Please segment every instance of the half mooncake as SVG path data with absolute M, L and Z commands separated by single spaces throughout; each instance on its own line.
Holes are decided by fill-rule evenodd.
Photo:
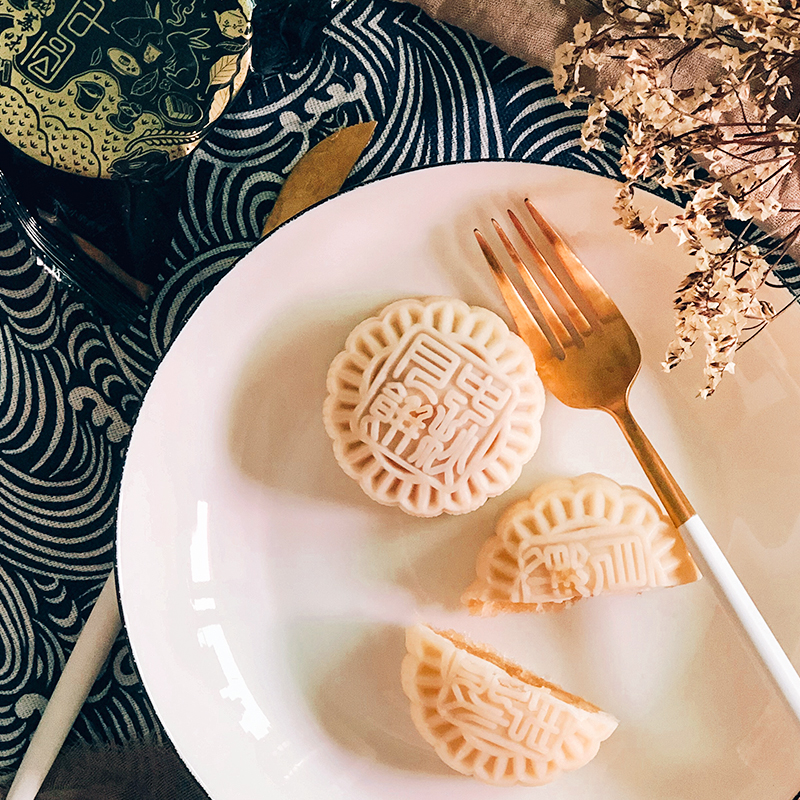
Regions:
M 509 488 L 517 479 L 524 464 L 533 456 L 540 440 L 540 420 L 544 405 L 544 391 L 529 347 L 494 313 L 453 298 L 399 300 L 355 327 L 329 369 L 323 417 L 339 465 L 375 501 L 421 517 L 470 512 Z
M 589 474 L 577 478 L 552 481 L 536 489 L 529 498 L 514 504 L 500 518 L 495 533 L 482 548 L 476 563 L 477 579 L 461 599 L 473 613 L 490 614 L 506 611 L 538 611 L 567 606 L 581 598 L 610 593 L 640 592 L 650 588 L 675 586 L 697 580 L 700 575 L 679 533 L 650 496 L 637 488 L 620 485 L 605 476 Z
M 407 653 L 401 667 L 402 687 L 411 702 L 411 715 L 419 732 L 447 765 L 459 772 L 497 786 L 536 786 L 550 782 L 563 772 L 585 766 L 597 753 L 601 742 L 608 738 L 618 725 L 617 720 L 592 704 L 538 677 L 483 647 L 479 647 L 451 632 L 437 632 L 425 625 L 415 625 L 406 631 Z

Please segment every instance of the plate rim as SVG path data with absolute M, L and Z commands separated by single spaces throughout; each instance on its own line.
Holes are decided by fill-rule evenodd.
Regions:
M 126 484 L 129 479 L 128 458 L 132 443 L 137 434 L 137 424 L 159 374 L 169 367 L 169 359 L 174 345 L 181 337 L 185 338 L 191 334 L 191 323 L 202 306 L 212 297 L 220 294 L 219 289 L 232 279 L 237 266 L 244 260 L 252 256 L 263 245 L 267 245 L 279 231 L 306 215 L 343 197 L 374 185 L 417 173 L 438 171 L 442 172 L 467 166 L 482 165 L 499 165 L 560 171 L 605 182 L 617 182 L 615 178 L 585 169 L 554 163 L 522 161 L 503 158 L 491 157 L 475 159 L 461 159 L 443 163 L 417 165 L 366 179 L 357 184 L 343 187 L 339 192 L 314 203 L 282 223 L 267 235 L 254 243 L 232 263 L 223 275 L 192 309 L 168 344 L 151 376 L 134 419 L 124 455 L 119 485 L 118 512 L 115 523 L 113 569 L 116 582 L 116 592 L 119 611 L 128 642 L 131 664 L 143 687 L 158 721 L 166 734 L 173 751 L 188 771 L 212 800 L 217 800 L 208 791 L 207 785 L 187 758 L 159 710 L 157 702 L 150 693 L 149 681 L 144 676 L 129 632 L 127 606 L 125 599 L 119 552 L 121 534 L 119 522 Z M 641 194 L 680 209 L 674 201 L 641 187 Z M 223 248 L 217 247 L 219 257 L 224 258 L 224 249 L 247 246 L 247 242 L 230 242 Z M 785 284 L 778 288 L 788 293 L 800 304 L 800 298 Z

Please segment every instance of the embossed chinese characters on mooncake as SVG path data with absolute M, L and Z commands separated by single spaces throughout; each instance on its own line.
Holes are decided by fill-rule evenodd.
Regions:
M 618 724 L 615 718 L 579 697 L 568 693 L 485 649 L 479 648 L 450 632 L 437 632 L 424 625 L 416 625 L 406 631 L 407 653 L 401 667 L 402 687 L 411 702 L 411 716 L 419 732 L 447 765 L 461 773 L 498 786 L 536 786 L 550 782 L 563 772 L 584 766 L 597 754 L 600 744 L 612 734 Z
M 511 486 L 538 446 L 545 394 L 530 351 L 496 314 L 455 299 L 400 300 L 357 326 L 348 338 L 343 352 L 332 362 L 327 379 L 328 392 L 323 415 L 337 461 L 348 475 L 357 480 L 367 495 L 384 505 L 397 506 L 412 515 L 430 517 L 445 512 L 455 514 L 472 511 Z
M 588 474 L 577 478 L 552 481 L 536 489 L 529 498 L 510 507 L 499 520 L 495 535 L 487 541 L 477 559 L 477 580 L 461 598 L 473 613 L 489 614 L 505 611 L 538 611 L 567 606 L 581 598 L 607 593 L 641 592 L 646 589 L 679 585 L 697 580 L 700 576 L 678 532 L 652 499 L 641 490 L 619 484 L 603 476 Z

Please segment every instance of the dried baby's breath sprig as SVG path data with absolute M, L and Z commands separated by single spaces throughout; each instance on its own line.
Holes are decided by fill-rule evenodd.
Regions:
M 668 227 L 676 233 L 683 249 L 693 257 L 695 266 L 675 293 L 676 335 L 663 364 L 669 370 L 692 355 L 693 345 L 702 341 L 706 353 L 704 398 L 713 393 L 725 371 L 733 371 L 735 352 L 752 321 L 768 321 L 775 312 L 756 296 L 774 265 L 794 243 L 800 231 L 800 210 L 794 200 L 786 204 L 788 179 L 797 169 L 800 137 L 793 76 L 800 76 L 800 7 L 797 0 L 603 0 L 604 16 L 575 26 L 572 39 L 557 49 L 553 75 L 560 98 L 568 105 L 581 96 L 594 95 L 582 131 L 581 144 L 584 149 L 603 148 L 602 135 L 612 111 L 623 115 L 629 124 L 619 159 L 624 182 L 614 198 L 619 223 L 637 239 L 646 240 Z M 662 221 L 654 211 L 644 218 L 635 205 L 635 185 L 654 183 L 688 197 L 683 213 Z M 780 232 L 773 253 L 761 253 L 746 236 L 755 223 Z

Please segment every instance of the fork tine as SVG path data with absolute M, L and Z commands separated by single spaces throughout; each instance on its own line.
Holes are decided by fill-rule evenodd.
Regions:
M 594 317 L 600 322 L 619 315 L 617 307 L 602 287 L 555 230 L 550 225 L 527 198 L 523 201 L 531 216 L 553 249 L 559 263 L 573 283 L 578 293 L 571 293 L 576 303 L 580 305 L 587 318 Z
M 536 263 L 538 270 L 553 292 L 555 296 L 562 305 L 567 316 L 574 326 L 579 335 L 589 335 L 592 331 L 592 325 L 578 307 L 557 277 L 548 263 L 545 259 L 527 231 L 513 211 L 509 209 L 507 213 L 528 250 Z M 527 286 L 529 285 L 527 275 L 531 275 L 527 269 L 522 274 Z
M 489 266 L 517 327 L 519 334 L 532 351 L 536 360 L 543 363 L 554 356 L 560 360 L 564 359 L 564 351 L 557 342 L 551 342 L 545 334 L 544 330 L 524 301 L 514 285 L 508 277 L 487 241 L 478 229 L 473 230 L 475 237 Z
M 569 331 L 542 291 L 536 280 L 522 260 L 517 251 L 502 227 L 496 220 L 492 219 L 492 223 L 508 255 L 528 289 L 544 324 L 543 329 L 549 328 L 549 331 L 563 349 L 574 341 L 582 345 L 582 341 L 574 328 Z

